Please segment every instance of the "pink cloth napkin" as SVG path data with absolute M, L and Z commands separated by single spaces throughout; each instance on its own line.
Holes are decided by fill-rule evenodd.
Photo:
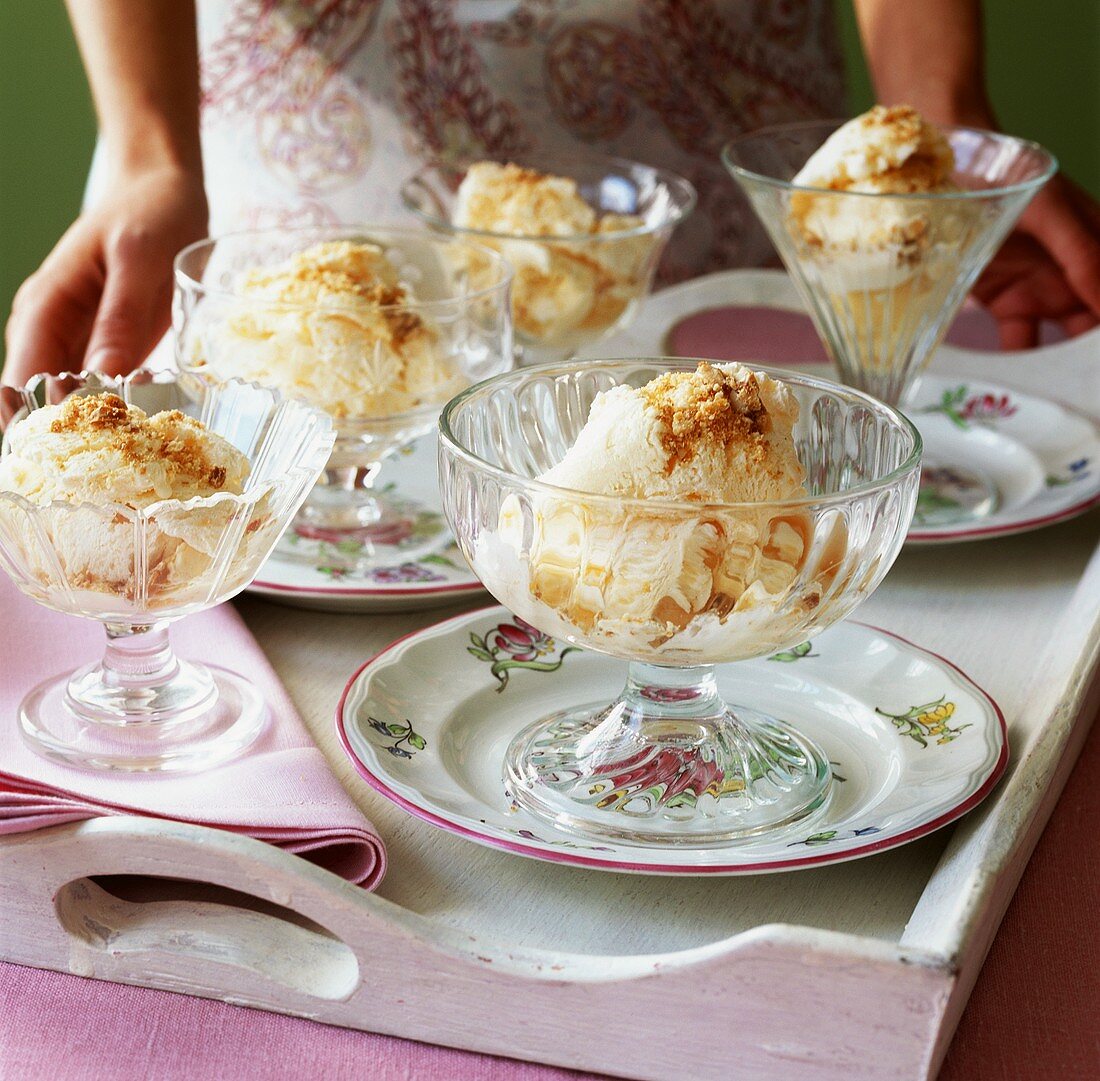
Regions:
M 299 855 L 369 889 L 379 884 L 385 869 L 385 849 L 378 835 L 331 773 L 322 754 L 313 743 L 270 664 L 232 606 L 227 604 L 192 616 L 172 626 L 172 643 L 181 656 L 224 664 L 251 680 L 271 707 L 266 729 L 243 757 L 220 767 L 196 774 L 125 775 L 79 770 L 43 760 L 23 743 L 16 720 L 20 700 L 37 683 L 103 655 L 104 632 L 97 622 L 52 612 L 29 600 L 0 572 L 0 835 L 38 829 L 98 816 L 131 813 L 179 820 L 226 829 L 262 840 Z

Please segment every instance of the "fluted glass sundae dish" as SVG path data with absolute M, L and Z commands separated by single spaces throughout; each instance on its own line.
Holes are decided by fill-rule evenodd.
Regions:
M 692 211 L 696 193 L 686 180 L 665 171 L 621 159 L 556 158 L 503 164 L 485 161 L 462 165 L 434 164 L 421 169 L 401 188 L 404 204 L 434 231 L 476 240 L 501 253 L 515 269 L 512 298 L 514 328 L 526 363 L 562 359 L 626 326 L 651 288 L 657 265 L 675 226 Z
M 789 723 L 721 700 L 712 665 L 766 655 L 796 646 L 851 612 L 882 580 L 900 548 L 915 505 L 921 445 L 916 429 L 895 410 L 857 391 L 802 375 L 657 357 L 551 365 L 509 373 L 474 387 L 449 404 L 441 417 L 440 472 L 445 511 L 462 551 L 489 591 L 540 633 L 629 661 L 621 697 L 533 719 L 507 751 L 504 782 L 515 800 L 554 825 L 585 835 L 656 845 L 725 843 L 785 827 L 821 806 L 831 794 L 829 764 L 812 737 Z
M 1057 170 L 1055 159 L 1035 143 L 991 132 L 959 127 L 936 128 L 907 106 L 877 107 L 847 123 L 813 122 L 763 129 L 726 144 L 722 160 L 747 194 L 799 290 L 843 382 L 897 405 L 936 349 L 969 290 L 1035 193 Z
M 176 658 L 167 639 L 169 624 L 232 597 L 250 583 L 318 477 L 334 442 L 329 416 L 267 388 L 234 380 L 189 391 L 170 373 L 139 372 L 122 380 L 94 373 L 37 377 L 23 389 L 0 387 L 0 417 L 5 435 L 0 463 L 0 565 L 24 593 L 47 608 L 100 621 L 108 634 L 104 659 L 34 687 L 21 704 L 20 721 L 25 738 L 40 753 L 74 766 L 125 771 L 195 770 L 235 756 L 255 738 L 265 722 L 266 705 L 251 683 L 229 670 Z
M 450 542 L 439 518 L 398 491 L 378 491 L 374 483 L 383 460 L 434 427 L 441 406 L 460 389 L 513 366 L 509 295 L 511 272 L 498 254 L 476 243 L 406 230 L 361 226 L 244 232 L 198 242 L 177 257 L 173 326 L 179 368 L 201 382 L 240 378 L 270 386 L 328 412 L 337 432 L 336 446 L 316 488 L 311 492 L 279 551 L 280 557 L 315 564 L 314 542 L 324 545 L 347 569 L 372 567 L 379 557 L 376 548 L 402 538 L 402 558 L 412 560 Z

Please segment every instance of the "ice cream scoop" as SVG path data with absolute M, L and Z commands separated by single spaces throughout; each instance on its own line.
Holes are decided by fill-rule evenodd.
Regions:
M 171 500 L 146 520 L 145 555 L 150 592 L 167 593 L 186 586 L 208 567 L 238 506 L 230 500 L 188 506 L 179 502 L 224 494 L 241 495 L 250 472 L 248 458 L 222 437 L 208 430 L 201 422 L 174 410 L 150 416 L 111 393 L 68 397 L 62 404 L 40 407 L 8 430 L 0 466 L 0 488 L 48 510 L 62 503 L 88 509 L 75 515 L 62 505 L 56 514 L 43 513 L 66 580 L 82 589 L 131 596 L 135 579 L 135 522 L 124 512 L 141 510 Z M 258 504 L 244 530 L 254 532 L 263 523 L 263 510 Z M 44 562 L 39 569 L 46 578 L 55 577 L 48 557 L 33 549 Z
M 197 420 L 175 410 L 147 416 L 143 410 L 110 393 L 69 397 L 64 403 L 36 409 L 8 432 L 4 456 L 0 460 L 0 489 L 16 493 L 41 506 L 56 500 L 74 503 L 118 503 L 135 509 L 163 499 L 184 499 L 226 491 L 239 495 L 250 470 L 247 458 L 229 442 L 209 430 Z
M 900 198 L 859 199 L 839 198 L 823 192 L 910 196 L 957 191 L 952 179 L 955 157 L 944 135 L 909 106 L 877 107 L 843 125 L 828 138 L 793 178 L 789 218 L 808 257 L 827 263 L 838 284 L 850 290 L 889 288 L 918 274 L 935 244 L 958 238 L 958 208 L 940 211 L 928 200 Z M 822 193 L 806 191 L 801 188 L 822 189 Z
M 504 502 L 500 517 L 500 539 L 515 551 L 527 547 L 531 594 L 584 633 L 634 638 L 655 646 L 684 634 L 691 638 L 703 629 L 698 617 L 708 615 L 720 621 L 760 605 L 778 604 L 802 567 L 811 539 L 810 521 L 795 508 L 787 513 L 773 505 L 804 496 L 803 473 L 792 434 L 799 413 L 796 400 L 782 382 L 738 364 L 714 365 L 702 362 L 697 370 L 666 373 L 640 388 L 620 384 L 597 396 L 575 444 L 539 480 L 576 494 L 539 496 L 533 508 L 533 537 L 523 538 L 525 514 L 514 497 Z M 685 513 L 685 505 L 698 507 L 698 512 Z M 585 493 L 612 498 L 585 499 Z M 824 559 L 836 565 L 835 551 Z
M 649 258 L 659 240 L 651 234 L 627 235 L 645 225 L 642 216 L 617 213 L 599 213 L 583 199 L 575 180 L 509 164 L 478 162 L 469 167 L 458 189 L 452 216 L 452 225 L 485 234 L 481 239 L 497 248 L 514 265 L 513 309 L 517 330 L 536 341 L 559 343 L 570 334 L 600 331 L 616 323 L 647 278 Z
M 200 323 L 188 350 L 191 363 L 206 368 L 219 379 L 237 378 L 272 386 L 289 396 L 301 397 L 339 419 L 387 417 L 444 401 L 464 385 L 456 366 L 440 344 L 437 332 L 416 309 L 416 298 L 380 246 L 343 240 L 317 243 L 272 266 L 254 266 L 237 277 L 233 301 Z

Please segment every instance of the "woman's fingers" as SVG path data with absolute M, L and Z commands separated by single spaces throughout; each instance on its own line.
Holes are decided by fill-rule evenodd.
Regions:
M 1021 221 L 1021 229 L 1039 242 L 1057 264 L 1083 305 L 1100 317 L 1100 209 L 1087 193 L 1064 178 L 1058 177 L 1038 196 Z
M 1001 348 L 1006 351 L 1015 351 L 1035 348 L 1039 343 L 1039 322 L 1033 319 L 1014 317 L 1006 317 L 998 320 L 999 333 Z
M 162 239 L 143 232 L 125 232 L 108 245 L 106 253 L 106 278 L 99 307 L 87 345 L 84 367 L 113 375 L 124 374 L 139 366 L 168 325 L 169 276 L 173 251 L 164 252 Z
M 3 377 L 6 383 L 22 383 L 36 373 L 93 368 L 112 374 L 123 374 L 140 365 L 169 325 L 173 257 L 180 248 L 205 234 L 207 210 L 201 175 L 169 169 L 138 173 L 120 180 L 109 199 L 86 213 L 70 229 L 20 291 L 6 330 L 8 351 Z
M 26 281 L 16 294 L 6 329 L 6 361 L 3 371 L 3 382 L 9 385 L 22 385 L 39 372 L 58 373 L 67 370 L 80 371 L 102 289 L 102 271 L 90 247 L 79 234 L 71 231 L 62 240 L 40 269 Z
M 1093 312 L 1082 310 L 1061 319 L 1061 325 L 1067 336 L 1072 337 L 1085 333 L 1100 326 L 1100 319 Z

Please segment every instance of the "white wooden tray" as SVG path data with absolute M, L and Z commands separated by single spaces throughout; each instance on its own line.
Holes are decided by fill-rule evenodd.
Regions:
M 362 616 L 292 611 L 253 597 L 237 602 L 336 771 L 388 841 L 390 874 L 374 896 L 268 845 L 218 831 L 133 817 L 93 820 L 0 841 L 0 957 L 20 963 L 206 996 L 358 1028 L 621 1076 L 643 1078 L 919 1079 L 934 1076 L 1008 901 L 1080 748 L 1100 695 L 1094 676 L 1100 651 L 1100 515 L 1096 513 L 1028 536 L 906 552 L 860 616 L 951 658 L 999 701 L 1008 719 L 1013 761 L 995 795 L 958 825 L 904 848 L 849 864 L 786 875 L 724 880 L 670 880 L 613 875 L 535 862 L 466 843 L 405 815 L 360 783 L 338 747 L 331 717 L 346 679 L 376 648 L 440 614 Z M 1015 385 L 1100 411 L 1100 334 L 1010 359 L 942 349 L 937 368 Z M 638 351 L 659 351 L 645 330 L 683 312 L 738 298 L 748 303 L 789 296 L 777 274 L 753 272 L 716 276 L 657 295 L 632 333 Z

